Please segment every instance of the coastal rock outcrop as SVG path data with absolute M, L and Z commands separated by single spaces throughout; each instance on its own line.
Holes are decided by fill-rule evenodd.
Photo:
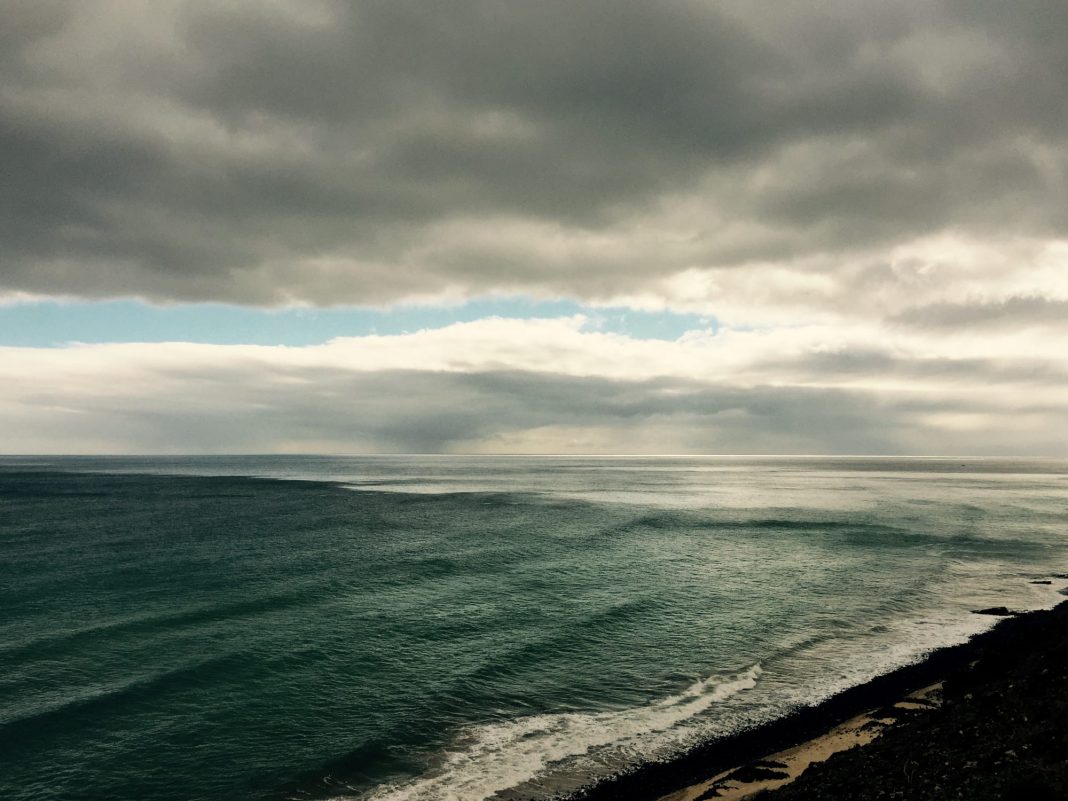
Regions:
M 790 785 L 753 797 L 766 801 L 879 801 L 883 799 L 997 801 L 1008 799 L 1050 801 L 1068 799 L 1068 602 L 1054 610 L 1028 615 L 1003 623 L 976 655 L 976 659 L 947 679 L 943 689 L 943 706 L 893 723 L 882 736 L 868 746 L 837 754 L 821 764 L 813 766 Z
M 1002 606 L 997 607 L 993 607 L 977 610 L 973 610 L 973 614 L 997 616 L 1005 617 L 1018 615 L 1019 613 Z

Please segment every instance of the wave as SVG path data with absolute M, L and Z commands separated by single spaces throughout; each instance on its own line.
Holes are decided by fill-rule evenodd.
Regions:
M 621 766 L 625 757 L 646 754 L 650 736 L 665 732 L 705 711 L 715 704 L 756 686 L 763 669 L 757 664 L 730 677 L 713 676 L 694 682 L 682 692 L 637 708 L 593 713 L 561 713 L 530 716 L 503 722 L 477 726 L 462 732 L 445 754 L 443 762 L 433 773 L 408 783 L 383 785 L 359 797 L 363 801 L 479 801 L 537 778 L 551 768 L 564 766 L 568 760 L 604 750 L 616 755 Z
M 490 798 L 542 797 L 560 775 L 580 774 L 586 779 L 618 772 L 637 762 L 677 753 L 678 748 L 709 734 L 695 719 L 716 704 L 757 686 L 764 669 L 759 663 L 733 676 L 712 676 L 695 682 L 681 692 L 640 707 L 593 713 L 566 713 L 535 715 L 475 727 L 462 731 L 445 751 L 438 766 L 424 776 L 407 782 L 382 785 L 364 794 L 338 798 L 365 801 L 483 801 Z M 771 696 L 762 699 L 760 710 L 748 709 L 749 723 L 775 718 L 801 706 L 815 704 L 843 690 L 910 663 L 939 648 L 960 643 L 993 625 L 994 619 L 949 613 L 904 618 L 892 613 L 883 623 L 859 635 L 879 655 L 843 669 L 842 638 L 833 634 L 809 635 L 768 657 L 774 662 L 797 658 L 812 660 L 807 669 L 778 671 Z M 1031 587 L 1034 602 L 1020 604 L 1027 609 L 1052 606 L 1059 596 L 1050 587 Z M 813 682 L 812 670 L 823 663 L 829 672 L 823 681 Z M 802 685 L 783 680 L 788 676 L 807 677 Z
M 64 696 L 58 700 L 0 720 L 0 743 L 15 741 L 29 731 L 39 734 L 49 728 L 71 727 L 80 722 L 99 720 L 137 703 L 151 704 L 165 691 L 203 684 L 208 684 L 213 676 L 228 675 L 248 661 L 248 653 L 232 652 L 194 662 L 174 668 L 86 689 L 81 694 Z
M 171 610 L 116 619 L 47 634 L 23 641 L 0 646 L 0 655 L 6 659 L 28 659 L 58 648 L 69 649 L 84 641 L 90 641 L 105 635 L 111 638 L 149 633 L 172 633 L 182 628 L 239 618 L 253 618 L 271 612 L 305 604 L 329 597 L 330 588 L 320 581 L 288 591 L 224 604 L 200 604 L 177 610 Z M 51 584 L 44 589 L 53 590 Z

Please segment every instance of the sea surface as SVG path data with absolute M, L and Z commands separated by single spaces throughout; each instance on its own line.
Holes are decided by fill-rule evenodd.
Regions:
M 1068 462 L 942 459 L 400 457 L 0 458 L 0 798 L 7 800 L 219 801 L 346 798 L 364 801 L 468 801 L 558 798 L 586 782 L 782 715 L 970 636 L 994 622 L 969 610 L 996 605 L 1025 609 L 1053 606 L 1068 570 Z

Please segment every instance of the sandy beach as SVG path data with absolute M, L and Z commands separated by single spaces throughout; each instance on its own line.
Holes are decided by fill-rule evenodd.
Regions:
M 920 711 L 934 709 L 941 705 L 943 683 L 939 682 L 907 695 L 895 704 L 860 714 L 801 744 L 772 754 L 751 763 L 722 772 L 706 781 L 663 796 L 659 801 L 704 801 L 713 798 L 731 801 L 750 797 L 764 791 L 777 789 L 794 781 L 814 764 L 824 762 L 834 755 L 855 748 L 868 745 L 904 716 Z
M 591 801 L 734 801 L 745 798 L 791 801 L 807 799 L 992 799 L 1025 798 L 1035 801 L 1068 798 L 1068 601 L 1055 608 L 1022 614 L 1000 609 L 984 610 L 1001 618 L 993 628 L 960 645 L 936 651 L 924 660 L 849 690 L 814 707 L 734 737 L 701 746 L 673 762 L 643 766 L 632 773 L 585 790 L 576 797 Z

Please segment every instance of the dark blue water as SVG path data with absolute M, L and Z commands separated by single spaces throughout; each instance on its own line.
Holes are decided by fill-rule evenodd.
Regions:
M 969 636 L 990 622 L 968 610 L 994 604 L 1029 608 L 1052 605 L 1065 581 L 1036 586 L 1029 581 L 1068 570 L 1068 463 L 927 460 L 463 458 L 457 457 L 328 458 L 248 457 L 220 459 L 5 459 L 0 462 L 0 799 L 130 799 L 135 801 L 312 798 L 457 799 L 552 797 L 588 779 L 784 713 Z

